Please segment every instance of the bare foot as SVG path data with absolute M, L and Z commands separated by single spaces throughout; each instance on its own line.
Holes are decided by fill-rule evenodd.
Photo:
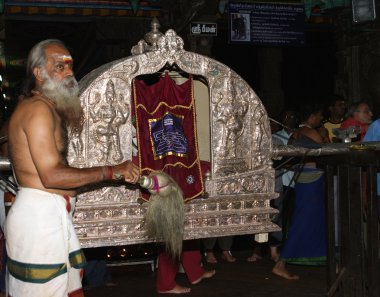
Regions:
M 253 253 L 252 256 L 248 257 L 247 260 L 249 262 L 255 262 L 262 259 L 263 258 L 255 253 Z
M 158 291 L 159 294 L 185 294 L 190 293 L 191 289 L 187 287 L 184 287 L 180 285 L 176 284 L 174 288 L 168 291 Z
M 215 275 L 216 271 L 215 270 L 211 270 L 209 271 L 205 271 L 202 276 L 198 279 L 190 283 L 194 285 L 200 283 L 203 279 L 207 279 L 213 277 Z
M 289 280 L 298 280 L 299 278 L 299 276 L 290 274 L 290 272 L 286 269 L 284 261 L 279 260 L 275 265 L 272 270 L 272 273 L 279 276 Z
M 236 258 L 231 255 L 230 251 L 223 251 L 222 256 L 222 258 L 228 262 L 232 263 L 236 261 Z
M 213 252 L 206 252 L 206 262 L 212 264 L 216 264 L 218 262 Z

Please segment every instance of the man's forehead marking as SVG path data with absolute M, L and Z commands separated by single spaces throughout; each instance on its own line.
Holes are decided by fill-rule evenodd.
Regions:
M 56 54 L 51 55 L 57 60 L 63 61 L 64 63 L 68 64 L 73 62 L 73 60 L 71 56 L 72 55 Z

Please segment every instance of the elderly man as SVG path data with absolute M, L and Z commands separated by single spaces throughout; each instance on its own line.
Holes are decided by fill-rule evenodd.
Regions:
M 82 114 L 78 93 L 78 85 L 73 75 L 73 61 L 69 52 L 60 40 L 45 40 L 34 46 L 29 55 L 27 63 L 27 77 L 23 93 L 17 107 L 10 120 L 9 129 L 9 142 L 10 156 L 19 187 L 16 200 L 7 217 L 6 228 L 9 278 L 9 293 L 11 297 L 38 296 L 84 296 L 81 286 L 80 271 L 85 261 L 71 221 L 71 214 L 74 206 L 76 190 L 83 186 L 109 180 L 123 178 L 128 183 L 136 183 L 139 176 L 139 169 L 129 160 L 118 165 L 78 169 L 71 167 L 66 163 L 67 141 L 67 129 L 78 128 Z

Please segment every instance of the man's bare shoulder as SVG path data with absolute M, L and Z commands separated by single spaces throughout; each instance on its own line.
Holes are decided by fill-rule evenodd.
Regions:
M 45 131 L 51 131 L 56 129 L 57 121 L 57 116 L 54 111 L 52 107 L 46 102 L 38 97 L 31 97 L 18 102 L 17 108 L 16 108 L 11 117 L 9 126 L 10 142 L 16 143 L 20 141 L 26 141 L 25 137 L 42 137 L 39 135 Z
M 40 95 L 35 95 L 31 97 L 21 97 L 19 100 L 18 106 L 22 108 L 31 108 L 32 110 L 42 108 L 49 108 L 50 111 L 52 108 L 52 103 Z
M 53 108 L 51 104 L 52 103 L 47 102 L 43 97 L 36 95 L 35 96 L 26 98 L 20 98 L 16 110 L 14 111 L 13 118 L 17 118 L 22 120 L 22 122 L 36 116 L 46 116 L 46 114 L 53 114 Z

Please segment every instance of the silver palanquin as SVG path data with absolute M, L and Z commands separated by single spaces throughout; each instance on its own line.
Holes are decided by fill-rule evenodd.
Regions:
M 206 194 L 185 204 L 185 238 L 189 239 L 242 234 L 258 234 L 257 238 L 266 240 L 266 233 L 279 230 L 278 226 L 271 222 L 271 218 L 277 211 L 269 206 L 270 200 L 278 197 L 274 190 L 274 171 L 271 166 L 272 143 L 268 117 L 262 102 L 246 82 L 236 73 L 225 65 L 208 57 L 184 50 L 182 39 L 171 29 L 162 35 L 157 29 L 157 24 L 153 20 L 151 32 L 132 49 L 132 56 L 109 63 L 91 72 L 80 81 L 81 93 L 80 99 L 85 113 L 82 133 L 71 130 L 68 161 L 74 167 L 89 167 L 116 164 L 124 160 L 132 158 L 132 142 L 134 135 L 131 117 L 132 80 L 139 75 L 155 73 L 167 66 L 174 65 L 183 72 L 203 77 L 207 83 L 208 88 L 210 112 L 210 151 L 211 171 L 205 181 Z M 146 207 L 140 198 L 140 191 L 120 187 L 104 187 L 79 195 L 74 220 L 77 233 L 83 247 L 92 247 L 143 243 L 151 241 L 144 234 L 142 222 Z

